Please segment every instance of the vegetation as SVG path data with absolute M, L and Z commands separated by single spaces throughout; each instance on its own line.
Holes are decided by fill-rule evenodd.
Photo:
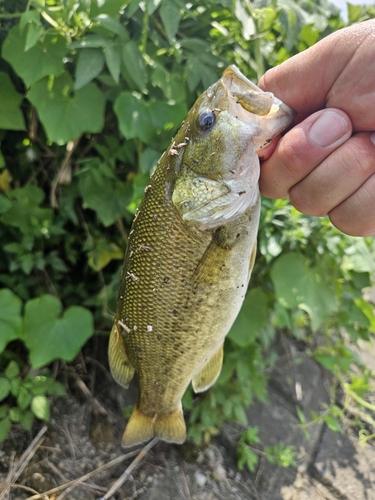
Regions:
M 0 62 L 0 365 L 0 441 L 6 438 L 13 422 L 30 430 L 34 417 L 49 420 L 49 394 L 63 394 L 63 387 L 50 376 L 50 363 L 57 359 L 71 361 L 91 335 L 108 334 L 111 325 L 128 231 L 152 169 L 199 93 L 218 79 L 225 65 L 234 63 L 255 82 L 265 71 L 345 25 L 338 12 L 328 1 L 290 0 L 213 0 L 184 2 L 180 0 L 41 0 L 17 1 L 5 0 L 0 7 L 2 58 Z M 371 285 L 375 270 L 375 240 L 351 238 L 335 230 L 327 219 L 302 216 L 286 200 L 263 200 L 257 263 L 245 304 L 226 342 L 225 364 L 217 385 L 199 399 L 189 390 L 184 399 L 190 436 L 203 443 L 219 431 L 223 418 L 247 424 L 245 408 L 255 398 L 267 399 L 266 370 L 275 358 L 269 349 L 278 330 L 305 342 L 308 353 L 334 374 L 332 404 L 313 418 L 325 421 L 332 430 L 341 430 L 344 415 L 355 415 L 353 422 L 360 426 L 362 442 L 374 437 L 375 423 L 365 410 L 375 408 L 365 397 L 374 387 L 373 375 L 361 362 L 347 342 L 371 341 L 375 327 L 373 307 L 363 299 L 362 289 Z M 239 441 L 239 465 L 253 468 L 257 459 L 252 446 L 259 444 L 256 429 L 247 429 Z M 294 463 L 292 450 L 282 445 L 263 451 L 268 458 L 287 466 Z M 349 24 L 375 15 L 374 8 L 348 5 Z M 336 398 L 339 389 L 345 394 L 339 405 Z M 302 424 L 307 425 L 305 415 L 297 409 Z

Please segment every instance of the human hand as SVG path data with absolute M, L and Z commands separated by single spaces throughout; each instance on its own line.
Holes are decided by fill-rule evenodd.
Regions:
M 265 73 L 258 85 L 264 90 L 273 92 L 280 99 L 299 113 L 300 122 L 284 135 L 277 144 L 273 143 L 260 154 L 264 159 L 261 165 L 260 188 L 264 195 L 273 198 L 290 198 L 292 204 L 300 211 L 310 215 L 321 216 L 328 215 L 332 223 L 343 232 L 355 236 L 375 236 L 375 19 L 340 30 L 325 38 L 312 47 Z

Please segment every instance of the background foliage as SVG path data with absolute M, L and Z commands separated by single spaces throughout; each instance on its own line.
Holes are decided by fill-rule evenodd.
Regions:
M 268 69 L 345 25 L 337 9 L 325 0 L 253 0 L 190 0 L 82 0 L 5 0 L 0 7 L 2 56 L 0 63 L 0 364 L 0 441 L 6 437 L 13 421 L 30 430 L 34 418 L 49 419 L 49 394 L 64 394 L 64 388 L 49 375 L 50 364 L 54 359 L 72 360 L 92 334 L 108 334 L 115 309 L 121 264 L 131 221 L 155 164 L 197 96 L 219 77 L 224 66 L 235 62 L 254 82 Z M 375 246 L 373 238 L 354 239 L 339 233 L 327 220 L 300 215 L 286 200 L 263 200 L 257 263 L 243 309 L 229 335 L 222 374 L 214 388 L 198 399 L 188 390 L 183 403 L 189 411 L 188 433 L 198 442 L 206 441 L 220 429 L 223 418 L 246 424 L 245 408 L 255 397 L 267 399 L 266 373 L 275 356 L 270 348 L 278 330 L 304 341 L 310 354 L 333 374 L 348 403 L 337 406 L 335 401 L 314 419 L 324 419 L 333 430 L 341 429 L 340 421 L 353 400 L 363 422 L 373 425 L 363 414 L 365 398 L 373 386 L 372 375 L 351 350 L 349 342 L 370 341 L 375 330 L 373 307 L 363 299 L 362 290 L 370 284 L 375 271 Z M 239 444 L 240 466 L 253 467 L 257 461 L 251 447 L 259 441 L 255 428 L 244 432 Z M 374 16 L 374 8 L 348 5 L 349 24 Z M 294 462 L 289 447 L 266 451 L 271 461 L 276 458 L 286 466 Z M 307 420 L 299 409 L 301 424 Z

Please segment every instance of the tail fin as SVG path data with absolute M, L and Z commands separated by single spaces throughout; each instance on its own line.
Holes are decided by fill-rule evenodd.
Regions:
M 122 440 L 122 446 L 129 447 L 142 442 L 147 441 L 154 437 L 158 437 L 163 440 L 168 442 L 180 444 L 184 442 L 186 438 L 186 428 L 182 410 L 182 406 L 172 414 L 166 415 L 155 415 L 151 417 L 145 415 L 135 406 L 125 430 Z

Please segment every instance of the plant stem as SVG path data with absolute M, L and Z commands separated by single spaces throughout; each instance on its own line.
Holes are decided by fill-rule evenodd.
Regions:
M 146 54 L 147 48 L 147 42 L 149 26 L 149 16 L 147 8 L 147 5 L 146 5 L 144 14 L 143 19 L 142 37 L 141 42 L 141 50 L 142 54 Z

